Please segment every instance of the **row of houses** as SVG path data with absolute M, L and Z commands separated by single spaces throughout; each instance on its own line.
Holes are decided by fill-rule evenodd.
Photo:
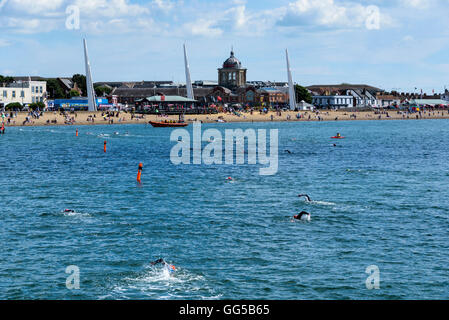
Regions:
M 437 104 L 449 104 L 449 93 L 447 89 L 444 94 L 428 96 L 419 94 L 393 92 L 388 94 L 382 89 L 367 85 L 346 84 L 338 85 L 315 85 L 306 87 L 312 97 L 312 105 L 318 108 L 338 109 L 347 108 L 364 108 L 397 106 L 404 103 Z M 194 81 L 193 88 L 195 98 L 200 105 L 206 105 L 211 103 L 244 106 L 285 107 L 289 104 L 288 86 L 285 82 L 252 81 L 243 86 L 238 87 L 233 90 L 220 85 L 213 81 Z M 111 91 L 108 97 L 110 103 L 133 106 L 148 97 L 161 95 L 170 96 L 187 96 L 185 85 L 178 85 L 171 81 L 139 81 L 137 82 L 99 82 L 94 85 L 110 87 Z M 26 105 L 36 102 L 42 102 L 47 104 L 48 93 L 45 79 L 38 77 L 15 77 L 13 83 L 5 84 L 0 84 L 0 107 L 16 102 Z M 72 89 L 84 94 L 70 78 L 55 78 L 67 95 Z

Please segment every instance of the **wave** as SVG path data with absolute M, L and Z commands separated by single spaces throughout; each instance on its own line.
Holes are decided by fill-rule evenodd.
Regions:
M 337 204 L 333 202 L 319 201 L 315 201 L 313 200 L 309 202 L 308 201 L 306 202 L 313 204 L 327 206 L 334 206 Z
M 110 293 L 99 298 L 104 299 L 108 299 L 133 298 L 137 295 L 144 295 L 150 298 L 159 299 L 184 299 L 193 297 L 197 299 L 217 299 L 222 296 L 216 293 L 208 286 L 205 278 L 201 275 L 192 274 L 186 270 L 177 267 L 177 272 L 170 272 L 168 267 L 152 266 L 148 265 L 140 275 L 126 277 L 113 287 Z
M 62 212 L 63 215 L 67 217 L 89 217 L 92 216 L 88 213 L 75 212 L 77 211 L 73 212 Z

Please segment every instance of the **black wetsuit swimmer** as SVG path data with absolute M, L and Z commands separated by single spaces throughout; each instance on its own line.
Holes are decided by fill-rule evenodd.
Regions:
M 294 216 L 294 219 L 301 220 L 301 219 L 304 215 L 309 216 L 310 216 L 310 213 L 303 211 L 301 212 L 297 215 Z
M 165 265 L 166 264 L 167 264 L 164 259 L 161 258 L 157 260 L 150 263 L 151 265 L 155 265 L 160 263 Z
M 304 194 L 299 194 L 298 197 L 306 197 L 307 201 L 310 202 L 312 201 L 310 197 L 308 196 L 310 195 Z
M 69 213 L 74 213 L 75 211 L 71 209 L 65 209 L 64 212 Z
M 160 263 L 164 265 L 165 266 L 167 266 L 169 271 L 172 272 L 176 271 L 176 270 L 175 266 L 167 263 L 164 259 L 161 258 L 157 260 L 150 263 L 152 265 L 156 265 Z

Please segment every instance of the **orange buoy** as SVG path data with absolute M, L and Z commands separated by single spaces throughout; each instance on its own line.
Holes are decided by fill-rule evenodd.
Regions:
M 143 164 L 141 163 L 139 163 L 138 171 L 137 176 L 137 182 L 140 183 L 141 183 L 141 175 L 143 168 Z
M 104 151 L 106 154 L 106 143 L 108 142 L 104 141 Z
M 78 129 L 76 129 L 76 137 L 78 137 Z

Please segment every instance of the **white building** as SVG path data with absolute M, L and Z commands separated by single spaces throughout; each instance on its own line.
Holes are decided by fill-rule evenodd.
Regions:
M 377 107 L 379 107 L 383 108 L 395 105 L 400 105 L 401 101 L 400 98 L 392 95 L 386 95 L 382 94 L 377 96 Z
M 20 103 L 24 106 L 33 103 L 41 102 L 45 104 L 47 95 L 46 81 L 19 81 L 6 85 L 0 84 L 0 107 L 8 105 L 10 103 Z
M 444 100 L 449 101 L 449 90 L 446 89 L 444 94 L 441 95 L 441 99 Z
M 336 95 L 328 96 L 324 95 L 326 96 L 313 96 L 312 104 L 320 108 L 329 108 L 333 109 L 348 108 L 353 107 L 353 105 L 354 97 L 350 95 Z
M 360 89 L 350 89 L 346 91 L 346 94 L 349 95 L 353 96 L 355 100 L 355 102 L 354 106 L 363 108 L 366 107 L 373 107 L 377 106 L 377 100 L 375 96 L 368 90 Z

